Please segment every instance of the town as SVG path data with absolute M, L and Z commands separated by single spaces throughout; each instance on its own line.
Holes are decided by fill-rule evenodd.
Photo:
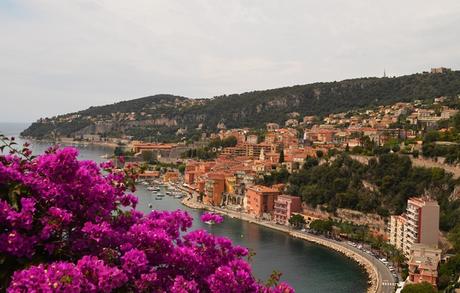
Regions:
M 394 275 L 395 279 L 412 283 L 427 282 L 436 287 L 439 282 L 439 268 L 450 256 L 446 238 L 439 228 L 440 209 L 435 196 L 429 193 L 414 194 L 407 200 L 406 207 L 402 214 L 367 213 L 345 208 L 328 210 L 327 205 L 310 205 L 299 195 L 288 191 L 287 176 L 301 172 L 302 168 L 330 163 L 343 153 L 347 153 L 356 160 L 367 163 L 370 156 L 385 153 L 411 157 L 413 165 L 418 164 L 424 151 L 423 139 L 429 132 L 448 133 L 447 122 L 455 117 L 459 97 L 436 97 L 429 101 L 417 101 L 329 115 L 321 119 L 314 116 L 301 117 L 294 112 L 283 127 L 275 123 L 268 123 L 264 131 L 249 129 L 223 129 L 202 141 L 190 144 L 130 142 L 129 154 L 151 163 L 140 177 L 147 182 L 158 182 L 159 178 L 187 195 L 181 202 L 190 207 L 207 209 L 274 227 L 294 228 L 300 232 L 322 234 L 335 239 L 349 240 L 350 244 L 372 255 L 378 256 Z M 370 236 L 357 239 L 340 228 L 346 224 L 354 229 L 365 229 Z M 427 158 L 425 162 L 437 167 L 455 169 L 455 164 L 447 164 L 441 154 L 438 158 Z
M 264 128 L 228 128 L 224 120 L 217 123 L 214 132 L 201 123 L 195 128 L 177 126 L 176 120 L 165 117 L 154 118 L 151 111 L 205 105 L 204 100 L 175 97 L 159 97 L 159 109 L 154 103 L 140 112 L 113 112 L 109 115 L 110 110 L 91 110 L 38 120 L 36 137 L 55 125 L 75 125 L 60 133 L 51 131 L 53 141 L 81 146 L 92 144 L 112 147 L 114 151 L 102 157 L 112 158 L 119 168 L 126 162 L 136 162 L 141 168 L 140 179 L 154 195 L 155 200 L 162 200 L 166 194 L 159 186 L 169 186 L 167 194 L 179 199 L 186 206 L 220 213 L 288 233 L 292 236 L 321 244 L 342 252 L 363 266 L 369 275 L 370 292 L 400 290 L 407 284 L 427 284 L 441 290 L 455 289 L 459 281 L 456 271 L 460 264 L 460 219 L 457 215 L 460 193 L 456 180 L 460 177 L 460 94 L 418 99 L 412 99 L 379 105 L 356 107 L 352 110 L 324 115 L 303 116 L 298 112 L 290 112 L 283 123 L 267 122 Z M 141 134 L 149 139 L 139 140 L 126 133 L 138 133 L 132 129 L 151 125 L 177 129 L 165 136 L 147 129 Z M 446 76 L 452 72 L 449 68 L 439 67 L 423 73 L 424 76 Z M 126 106 L 114 106 L 118 111 Z M 75 132 L 68 129 L 81 128 Z
M 460 2 L 455 0 L 437 1 L 174 1 L 25 1 L 1 0 L 0 5 L 2 36 L 1 59 L 0 116 L 0 292 L 159 292 L 188 293 L 460 293 L 460 40 L 458 36 Z

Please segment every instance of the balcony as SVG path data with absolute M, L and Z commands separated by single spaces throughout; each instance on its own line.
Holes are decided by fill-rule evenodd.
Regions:
M 409 213 L 408 212 L 407 217 L 409 220 L 413 220 L 417 222 L 418 222 L 418 213 Z
M 275 217 L 283 218 L 286 219 L 287 217 L 288 216 L 284 213 L 280 213 L 275 211 L 274 213 Z

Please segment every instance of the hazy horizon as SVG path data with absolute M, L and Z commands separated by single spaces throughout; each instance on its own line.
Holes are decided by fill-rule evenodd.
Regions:
M 4 0 L 0 2 L 0 65 L 1 71 L 0 104 L 3 111 L 0 120 L 7 122 L 33 122 L 39 118 L 79 111 L 91 107 L 163 93 L 196 98 L 210 98 L 221 95 L 319 82 L 324 82 L 363 77 L 381 77 L 385 69 L 388 76 L 397 76 L 427 71 L 432 67 L 460 68 L 460 41 L 457 37 L 457 29 L 460 25 L 460 2 L 452 0 L 442 2 L 398 1 L 394 0 L 378 3 L 362 0 L 352 1 L 333 0 L 307 4 L 303 1 L 193 1 L 160 1 L 140 0 L 134 4 L 123 1 L 92 0 L 62 1 L 44 0 L 40 1 Z

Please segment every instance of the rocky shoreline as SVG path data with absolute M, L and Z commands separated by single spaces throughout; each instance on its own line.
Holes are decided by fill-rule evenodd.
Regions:
M 234 218 L 238 218 L 249 222 L 254 223 L 289 234 L 290 236 L 314 243 L 334 250 L 344 255 L 359 264 L 367 273 L 369 286 L 367 290 L 368 293 L 376 293 L 381 291 L 381 282 L 379 274 L 376 267 L 371 262 L 371 261 L 347 247 L 332 240 L 322 238 L 314 235 L 293 231 L 287 227 L 266 222 L 259 221 L 245 214 L 240 213 L 215 207 L 210 207 L 194 201 L 190 200 L 190 198 L 185 198 L 180 202 L 184 205 L 190 208 L 207 210 L 226 215 Z

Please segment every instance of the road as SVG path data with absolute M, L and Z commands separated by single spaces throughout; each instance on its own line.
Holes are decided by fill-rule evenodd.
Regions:
M 387 293 L 394 293 L 396 288 L 396 281 L 388 267 L 377 258 L 359 249 L 348 244 L 347 242 L 335 240 L 321 236 L 313 235 L 319 238 L 332 242 L 344 247 L 356 253 L 369 260 L 376 269 L 379 276 L 380 283 L 378 288 L 378 292 Z M 304 233 L 310 236 L 313 234 L 305 232 Z
M 379 275 L 379 279 L 381 280 L 380 288 L 379 292 L 388 293 L 393 293 L 396 287 L 395 280 L 391 272 L 388 267 L 375 257 L 356 248 L 344 242 L 336 242 L 339 244 L 346 247 L 371 261 L 372 263 L 377 269 Z
M 378 292 L 387 293 L 394 293 L 396 288 L 395 280 L 391 272 L 388 267 L 375 257 L 354 247 L 343 241 L 338 241 L 328 238 L 321 236 L 316 235 L 305 232 L 300 232 L 312 237 L 316 237 L 327 241 L 332 242 L 344 247 L 349 250 L 354 252 L 369 260 L 376 269 L 379 276 L 380 283 L 378 287 Z M 272 222 L 256 220 L 248 215 L 245 214 L 216 207 L 213 207 L 212 210 L 216 212 L 220 212 L 227 215 L 244 220 L 252 222 L 274 229 L 288 233 L 292 231 L 289 227 L 276 224 L 272 223 Z M 196 208 L 210 208 L 195 202 L 196 206 L 189 204 L 192 202 L 185 199 L 181 202 L 189 207 Z

